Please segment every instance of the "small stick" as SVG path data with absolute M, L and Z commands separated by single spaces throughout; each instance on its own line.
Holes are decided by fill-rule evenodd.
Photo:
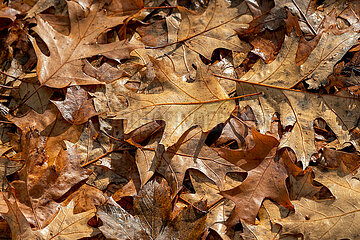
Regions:
M 309 22 L 307 18 L 303 12 L 297 4 L 295 0 L 292 0 L 293 3 L 298 10 L 300 14 L 305 21 L 305 22 L 308 26 L 313 34 L 314 35 L 316 36 L 317 35 L 316 32 L 312 26 Z

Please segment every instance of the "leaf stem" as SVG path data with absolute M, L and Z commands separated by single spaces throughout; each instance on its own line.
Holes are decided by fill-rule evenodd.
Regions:
M 263 87 L 276 89 L 281 90 L 291 91 L 295 92 L 304 93 L 312 95 L 320 96 L 324 96 L 324 95 L 336 97 L 348 99 L 352 99 L 358 101 L 360 101 L 360 98 L 354 97 L 350 97 L 338 95 L 326 94 L 322 94 L 304 91 L 295 89 L 287 88 L 276 86 L 259 83 L 246 81 L 245 80 L 237 79 L 229 77 L 223 76 L 216 74 L 211 74 L 214 76 L 224 79 L 226 79 L 237 82 L 242 83 L 253 85 L 255 85 Z
M 173 9 L 178 7 L 176 6 L 161 6 L 157 7 L 145 7 L 141 10 L 146 10 L 161 9 Z
M 317 35 L 316 32 L 312 26 L 309 22 L 306 16 L 301 9 L 297 4 L 295 0 L 292 0 L 293 3 L 298 10 L 301 16 L 305 21 L 305 22 L 310 29 L 313 34 L 314 35 L 316 36 Z
M 163 45 L 151 47 L 152 46 L 146 46 L 145 49 L 155 49 L 167 47 L 176 44 L 181 43 L 185 41 L 190 40 L 190 39 L 198 36 L 202 34 L 217 28 L 228 23 L 241 16 L 243 14 L 240 14 L 224 22 L 210 28 L 200 32 L 193 35 L 177 41 L 170 43 L 165 44 Z

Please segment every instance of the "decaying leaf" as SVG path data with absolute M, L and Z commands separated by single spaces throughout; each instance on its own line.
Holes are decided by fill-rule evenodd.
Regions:
M 0 187 L 3 192 L 8 186 L 8 180 L 6 179 L 6 175 L 7 176 L 14 173 L 21 168 L 22 164 L 16 161 L 12 161 L 12 160 L 7 158 L 3 156 L 1 156 L 0 159 L 0 177 L 1 175 L 0 183 Z
M 317 46 L 303 64 L 299 65 L 295 65 L 295 55 L 298 48 L 299 38 L 293 35 L 285 36 L 285 40 L 280 52 L 275 60 L 269 64 L 259 61 L 255 64 L 253 68 L 242 77 L 241 80 L 249 82 L 259 83 L 273 86 L 286 88 L 290 88 L 303 81 L 307 82 L 312 89 L 317 89 L 327 83 L 327 77 L 331 74 L 334 64 L 338 62 L 345 54 L 347 49 L 351 48 L 357 41 L 357 39 L 360 35 L 357 31 L 350 29 L 348 31 L 340 35 L 334 33 L 330 30 L 323 34 L 322 35 Z
M 225 176 L 227 172 L 236 172 L 240 170 L 237 167 L 217 155 L 217 152 L 205 145 L 206 136 L 199 127 L 188 130 L 188 131 L 183 134 L 177 143 L 165 150 L 160 145 L 158 149 L 148 150 L 144 149 L 143 151 L 154 151 L 156 152 L 153 159 L 141 159 L 144 161 L 146 160 L 151 162 L 147 165 L 149 170 L 155 170 L 164 176 L 168 181 L 174 195 L 181 190 L 185 172 L 189 169 L 196 169 L 203 173 L 218 185 L 219 189 L 224 189 Z
M 359 97 L 360 53 L 360 1 L 338 0 L 134 0 L 25 0 L 0 1 L 0 238 L 40 240 L 101 239 L 248 240 L 257 239 L 358 239 L 360 170 L 360 101 Z
M 218 194 L 220 190 L 218 186 L 205 175 L 195 170 L 190 170 L 189 175 L 192 185 L 196 193 L 182 193 L 180 198 L 185 200 L 191 204 L 196 204 L 199 200 L 207 201 L 207 206 L 209 210 L 208 215 L 206 221 L 206 225 L 210 228 L 217 232 L 224 240 L 230 240 L 231 238 L 227 234 L 226 221 L 229 217 L 234 207 L 234 203 L 230 201 L 221 202 L 222 196 Z M 225 189 L 232 188 L 232 182 L 225 182 Z
M 224 156 L 225 159 L 227 159 L 240 167 L 248 170 L 248 174 L 243 183 L 239 186 L 230 190 L 220 192 L 221 195 L 235 202 L 236 206 L 234 212 L 228 221 L 228 225 L 235 225 L 239 220 L 243 220 L 248 223 L 254 224 L 256 216 L 260 208 L 262 201 L 266 198 L 272 199 L 283 206 L 293 210 L 293 205 L 291 204 L 285 181 L 288 175 L 286 164 L 290 161 L 286 161 L 287 156 L 287 152 L 283 152 L 283 155 L 276 159 L 275 158 L 279 141 L 273 137 L 256 133 L 256 130 L 252 130 L 254 139 L 258 138 L 259 142 L 263 144 L 265 150 L 261 150 L 262 152 L 254 158 L 254 154 L 247 154 L 248 151 L 252 152 L 255 147 L 249 150 L 221 150 L 229 156 L 233 154 L 244 154 L 235 159 L 239 162 L 232 161 L 232 158 Z M 261 156 L 262 160 L 257 158 Z
M 113 116 L 118 119 L 128 119 L 128 123 L 124 133 L 128 133 L 144 124 L 154 120 L 164 120 L 171 119 L 171 121 L 167 121 L 163 136 L 161 143 L 167 147 L 173 145 L 187 129 L 195 125 L 200 125 L 204 132 L 208 131 L 220 122 L 225 121 L 234 108 L 234 102 L 226 93 L 214 77 L 208 75 L 204 69 L 199 69 L 199 78 L 192 83 L 185 82 L 177 76 L 171 67 L 164 61 L 159 61 L 155 59 L 151 59 L 152 63 L 152 67 L 156 74 L 156 81 L 160 82 L 163 92 L 156 94 L 141 94 L 135 93 L 127 89 L 125 85 L 125 81 L 117 81 L 106 86 L 106 93 L 97 93 L 95 100 L 102 103 L 101 108 L 97 111 L 106 111 L 108 116 Z
M 91 99 L 88 99 L 88 95 L 86 91 L 78 86 L 74 86 L 67 89 L 66 97 L 64 101 L 52 101 L 57 107 L 61 113 L 64 119 L 68 121 L 69 123 L 79 125 L 88 121 L 88 119 L 96 115 L 97 114 L 94 107 Z
M 356 239 L 360 235 L 359 230 L 356 226 L 357 221 L 359 221 L 359 180 L 353 178 L 349 175 L 344 177 L 339 177 L 335 171 L 323 171 L 315 170 L 316 180 L 328 187 L 335 196 L 335 200 L 321 201 L 315 201 L 303 198 L 299 201 L 294 201 L 295 209 L 295 214 L 289 216 L 289 217 L 274 220 L 274 222 L 279 224 L 283 227 L 282 232 L 284 234 L 299 234 L 303 235 L 304 239 L 342 239 L 346 238 L 351 239 Z M 317 228 L 316 226 L 321 226 L 321 228 Z M 313 231 L 315 227 L 317 230 Z
M 358 148 L 356 141 L 353 141 L 348 132 L 357 125 L 358 119 L 358 113 L 360 109 L 359 99 L 333 95 L 326 95 L 314 94 L 306 92 L 286 90 L 279 88 L 248 83 L 241 83 L 238 89 L 240 94 L 248 94 L 256 92 L 264 92 L 263 96 L 240 102 L 241 105 L 249 105 L 253 110 L 257 119 L 258 127 L 263 133 L 270 130 L 271 119 L 274 113 L 279 113 L 281 122 L 284 127 L 288 126 L 292 126 L 292 130 L 281 139 L 280 147 L 289 147 L 293 149 L 298 159 L 303 162 L 303 166 L 308 166 L 311 157 L 316 151 L 314 141 L 314 136 L 313 123 L 316 118 L 323 118 L 336 135 L 341 144 L 345 142 L 352 142 Z
M 35 39 L 31 38 L 34 47 L 38 58 L 38 65 L 37 65 L 39 81 L 43 85 L 56 88 L 62 88 L 71 85 L 78 85 L 101 84 L 102 82 L 93 77 L 86 75 L 83 71 L 83 64 L 81 60 L 85 58 L 100 54 L 113 59 L 119 60 L 129 57 L 129 53 L 136 47 L 131 45 L 125 41 L 106 44 L 96 44 L 96 38 L 102 33 L 108 29 L 121 23 L 128 16 L 114 17 L 107 17 L 101 9 L 105 2 L 97 2 L 89 6 L 89 11 L 85 11 L 79 3 L 72 1 L 67 2 L 69 13 L 71 33 L 68 36 L 60 34 L 43 19 L 37 16 L 37 25 L 34 29 L 47 45 L 50 51 L 50 56 L 46 56 L 40 49 Z
M 38 131 L 33 131 L 27 133 L 23 143 L 24 148 L 23 153 L 23 157 L 25 161 L 24 167 L 18 172 L 19 176 L 19 180 L 12 181 L 10 184 L 14 188 L 16 197 L 19 203 L 19 207 L 29 222 L 39 229 L 47 225 L 56 213 L 60 205 L 56 200 L 60 198 L 68 192 L 72 187 L 88 177 L 90 173 L 88 170 L 81 168 L 78 155 L 75 148 L 69 149 L 60 153 L 53 165 L 49 164 L 45 148 L 46 142 L 44 138 L 40 136 Z
M 38 130 L 41 136 L 46 137 L 46 141 L 47 143 L 45 147 L 49 158 L 50 163 L 52 163 L 58 155 L 61 149 L 63 149 L 63 142 L 64 140 L 72 142 L 76 142 L 79 138 L 81 134 L 83 127 L 82 125 L 74 125 L 69 123 L 61 117 L 61 114 L 58 110 L 53 104 L 49 104 L 47 108 L 44 113 L 40 114 L 34 111 L 30 111 L 24 116 L 14 116 L 8 115 L 7 118 L 20 128 L 19 129 L 25 133 L 30 129 L 34 129 Z
M 89 237 L 95 234 L 96 230 L 91 227 L 87 224 L 90 218 L 94 216 L 96 209 L 81 213 L 77 214 L 73 214 L 74 202 L 70 202 L 67 206 L 61 207 L 55 218 L 52 221 L 47 227 L 42 229 L 33 231 L 30 226 L 26 219 L 20 210 L 16 202 L 12 202 L 6 199 L 6 201 L 8 208 L 8 212 L 2 214 L 9 224 L 12 232 L 12 238 L 17 240 L 24 239 L 35 239 L 48 240 L 52 239 L 57 240 L 64 240 L 79 239 L 85 237 Z
M 184 209 L 173 218 L 171 218 L 172 208 L 170 194 L 170 189 L 165 180 L 160 177 L 155 177 L 153 180 L 148 182 L 138 194 L 134 201 L 134 205 L 135 215 L 133 216 L 124 210 L 124 209 L 111 199 L 108 204 L 101 207 L 97 213 L 104 225 L 99 228 L 107 238 L 122 239 L 130 238 L 135 239 L 194 239 L 199 239 L 203 231 L 206 218 L 203 214 L 197 213 L 195 209 L 191 207 Z
M 188 9 L 182 7 L 178 7 L 181 14 L 182 21 L 181 22 L 177 40 L 185 43 L 189 48 L 205 57 L 205 58 L 210 59 L 213 52 L 216 48 L 224 48 L 236 51 L 242 51 L 245 45 L 236 37 L 234 29 L 240 26 L 245 26 L 252 18 L 250 15 L 246 14 L 248 10 L 246 6 L 245 2 L 232 4 L 224 0 L 212 0 L 204 13 L 200 15 L 188 10 Z

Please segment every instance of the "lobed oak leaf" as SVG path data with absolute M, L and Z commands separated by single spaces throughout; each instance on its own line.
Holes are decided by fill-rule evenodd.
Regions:
M 304 239 L 357 239 L 360 234 L 359 230 L 356 225 L 360 218 L 359 197 L 359 183 L 358 179 L 352 178 L 350 175 L 343 177 L 338 176 L 336 171 L 322 171 L 315 169 L 315 180 L 318 181 L 328 187 L 335 196 L 335 200 L 319 201 L 315 201 L 304 198 L 298 201 L 294 201 L 295 209 L 295 213 L 285 218 L 279 219 L 273 219 L 273 222 L 281 225 L 282 227 L 281 233 L 290 235 L 301 234 Z M 317 231 L 313 231 L 316 227 Z M 321 225 L 321 228 L 317 227 Z
M 87 225 L 88 220 L 95 215 L 96 209 L 77 214 L 73 214 L 74 202 L 72 201 L 66 206 L 61 207 L 56 216 L 48 226 L 39 230 L 32 230 L 29 224 L 19 208 L 16 202 L 12 202 L 5 198 L 8 208 L 8 212 L 1 214 L 9 224 L 12 232 L 12 238 L 17 240 L 24 239 L 48 240 L 52 239 L 55 240 L 66 240 L 79 239 L 85 237 L 89 237 L 95 234 L 97 230 Z
M 49 104 L 47 108 L 44 113 L 40 114 L 32 110 L 28 112 L 25 116 L 16 116 L 8 115 L 7 118 L 11 121 L 24 133 L 28 132 L 30 128 L 38 130 L 41 136 L 45 137 L 47 143 L 45 147 L 47 153 L 49 158 L 49 162 L 52 163 L 57 157 L 60 151 L 63 147 L 63 142 L 64 140 L 72 142 L 76 142 L 79 138 L 81 134 L 83 127 L 82 125 L 74 125 L 69 123 L 60 116 L 61 115 L 57 108 L 53 104 Z
M 62 197 L 75 185 L 89 177 L 91 171 L 81 168 L 79 158 L 75 148 L 68 149 L 67 151 L 61 151 L 53 165 L 49 164 L 47 154 L 45 150 L 46 142 L 44 138 L 40 136 L 38 131 L 32 131 L 27 133 L 23 143 L 24 149 L 22 153 L 22 158 L 26 160 L 22 169 L 18 171 L 19 179 L 11 182 L 10 185 L 14 188 L 15 194 L 21 210 L 29 222 L 39 229 L 45 226 L 50 222 L 51 218 L 55 215 L 60 204 L 55 201 Z
M 57 107 L 65 120 L 72 124 L 79 125 L 84 123 L 88 121 L 88 119 L 96 115 L 97 115 L 91 99 L 88 99 L 88 95 L 86 91 L 78 86 L 74 86 L 67 88 L 67 90 L 64 101 L 52 101 Z
M 180 138 L 177 143 L 165 150 L 160 145 L 158 149 L 148 150 L 145 148 L 143 151 L 155 151 L 154 159 L 138 159 L 137 165 L 139 166 L 139 160 L 145 161 L 149 161 L 148 168 L 151 172 L 155 170 L 167 179 L 172 189 L 172 196 L 175 196 L 181 189 L 185 174 L 188 169 L 196 169 L 203 173 L 210 179 L 215 182 L 220 189 L 224 189 L 225 176 L 228 171 L 237 172 L 239 169 L 217 155 L 216 151 L 205 145 L 206 134 L 203 133 L 199 127 L 198 127 L 187 130 Z M 143 169 L 141 172 L 146 173 Z M 140 165 L 145 167 L 145 164 Z M 147 157 L 151 156 L 150 153 Z
M 289 181 L 290 185 L 289 189 L 290 199 L 293 200 L 298 200 L 304 197 L 311 199 L 313 198 L 315 194 L 319 192 L 321 188 L 321 186 L 315 186 L 313 178 L 314 178 L 314 174 L 311 167 L 309 167 L 306 169 L 301 173 L 295 176 L 291 175 L 289 177 Z
M 357 125 L 359 108 L 360 108 L 359 99 L 345 96 L 317 94 L 299 91 L 288 90 L 271 86 L 253 83 L 241 83 L 239 86 L 239 94 L 248 94 L 261 91 L 265 93 L 260 97 L 252 100 L 240 101 L 240 105 L 249 105 L 253 110 L 255 114 L 260 132 L 265 132 L 270 130 L 271 119 L 274 113 L 279 113 L 281 122 L 284 127 L 288 126 L 292 126 L 291 131 L 281 138 L 279 148 L 288 147 L 294 150 L 298 160 L 302 161 L 304 167 L 308 166 L 311 155 L 317 152 L 314 144 L 315 136 L 313 125 L 314 120 L 318 118 L 323 118 L 336 135 L 340 143 L 349 142 L 353 143 L 356 148 L 360 148 L 348 132 Z
M 50 52 L 50 56 L 46 56 L 40 49 L 34 38 L 30 38 L 38 58 L 37 71 L 40 83 L 47 86 L 57 88 L 62 88 L 71 85 L 79 85 L 100 84 L 102 82 L 95 78 L 85 74 L 83 71 L 83 64 L 81 59 L 98 55 L 102 55 L 112 59 L 119 60 L 130 57 L 130 52 L 137 47 L 129 44 L 125 41 L 117 42 L 106 44 L 97 44 L 96 39 L 99 35 L 108 29 L 117 25 L 127 18 L 127 16 L 115 17 L 106 16 L 101 9 L 105 2 L 97 2 L 92 4 L 87 10 L 83 8 L 81 4 L 73 1 L 67 1 L 70 21 L 70 32 L 68 36 L 58 33 L 52 26 L 39 16 L 36 17 L 37 21 L 37 26 L 33 29 L 42 39 L 47 45 Z
M 173 145 L 184 132 L 194 125 L 199 125 L 206 132 L 215 127 L 217 123 L 225 121 L 235 106 L 234 102 L 225 92 L 215 78 L 208 74 L 202 69 L 200 69 L 198 79 L 192 83 L 188 83 L 179 78 L 170 66 L 163 61 L 159 61 L 150 57 L 152 64 L 151 66 L 156 74 L 156 79 L 161 85 L 163 92 L 154 94 L 143 94 L 135 93 L 127 89 L 124 81 L 117 81 L 106 86 L 106 93 L 95 93 L 95 106 L 98 106 L 97 111 L 106 111 L 108 116 L 111 116 L 116 119 L 127 119 L 126 134 L 148 122 L 155 120 L 166 120 L 166 125 L 161 143 L 167 147 Z
M 293 23 L 289 21 L 287 26 L 285 20 L 285 19 L 293 17 L 291 16 L 293 15 L 284 9 L 280 8 L 281 9 L 274 9 L 262 15 L 258 16 L 252 20 L 247 28 L 240 28 L 236 29 L 237 34 L 239 35 L 240 39 L 244 40 L 250 43 L 253 48 L 251 52 L 257 55 L 263 59 L 265 63 L 269 63 L 273 61 L 276 57 L 280 50 L 285 38 L 285 33 L 294 26 L 289 25 Z
M 246 53 L 249 49 L 248 44 L 242 41 L 235 35 L 234 29 L 240 26 L 245 26 L 252 18 L 247 9 L 245 3 L 230 3 L 224 0 L 213 0 L 208 3 L 206 10 L 202 14 L 198 14 L 181 6 L 177 6 L 180 13 L 174 13 L 166 17 L 164 22 L 157 21 L 151 25 L 140 28 L 140 39 L 134 38 L 130 41 L 137 45 L 140 40 L 150 47 L 136 51 L 135 57 L 140 57 L 142 64 L 148 62 L 148 55 L 158 58 L 162 58 L 172 63 L 176 73 L 186 81 L 194 81 L 196 77 L 196 69 L 202 67 L 200 63 L 201 62 L 200 55 L 210 60 L 215 49 L 222 48 L 237 51 L 242 58 L 245 58 Z M 157 32 L 158 37 L 153 34 L 143 35 L 149 32 Z M 226 16 L 222 13 L 226 11 Z
M 252 129 L 254 140 L 261 146 L 256 149 L 265 149 L 263 150 L 258 150 L 259 156 L 252 154 L 247 155 L 246 153 L 255 149 L 256 145 L 249 150 L 228 150 L 224 149 L 220 150 L 226 159 L 233 154 L 239 155 L 239 158 L 232 158 L 237 160 L 236 161 L 230 160 L 228 161 L 233 162 L 241 168 L 247 168 L 249 174 L 241 185 L 230 190 L 221 191 L 220 194 L 236 203 L 236 206 L 234 212 L 228 221 L 228 225 L 233 226 L 241 219 L 247 223 L 253 224 L 263 201 L 266 198 L 273 200 L 292 211 L 293 205 L 291 204 L 285 181 L 288 176 L 288 164 L 293 164 L 289 158 L 288 153 L 285 151 L 276 159 L 277 148 L 279 144 L 279 141 L 273 137 L 261 134 Z M 260 155 L 263 159 L 259 159 Z
M 216 150 L 221 157 L 234 164 L 245 170 L 252 169 L 260 164 L 263 160 L 272 150 L 272 149 L 278 145 L 278 140 L 273 137 L 267 136 L 260 133 L 253 128 L 251 128 L 252 137 L 253 141 L 252 147 L 245 150 L 232 150 L 225 148 L 217 148 Z
M 206 10 L 202 14 L 198 14 L 183 7 L 179 6 L 177 7 L 181 14 L 181 21 L 177 39 L 178 42 L 182 42 L 191 49 L 210 60 L 213 52 L 216 48 L 224 48 L 236 51 L 242 51 L 244 48 L 244 44 L 236 37 L 234 29 L 240 26 L 244 26 L 251 20 L 251 16 L 248 13 L 248 9 L 245 2 L 232 4 L 224 0 L 212 0 L 209 4 Z
M 357 31 L 350 30 L 340 35 L 335 34 L 331 31 L 327 31 L 318 37 L 319 41 L 316 48 L 311 53 L 304 63 L 299 66 L 295 65 L 295 55 L 298 50 L 298 46 L 299 38 L 293 35 L 285 36 L 285 40 L 279 53 L 274 61 L 269 64 L 259 61 L 255 64 L 253 68 L 244 75 L 241 79 L 243 81 L 258 83 L 279 87 L 290 88 L 296 85 L 300 82 L 305 81 L 310 84 L 310 88 L 316 89 L 326 84 L 327 82 L 327 76 L 331 74 L 334 65 L 345 55 L 346 51 L 352 47 L 357 41 L 357 39 L 360 35 Z
M 171 218 L 172 208 L 170 193 L 170 188 L 162 177 L 157 176 L 146 184 L 138 193 L 134 200 L 134 216 L 125 211 L 122 207 L 112 200 L 107 204 L 99 208 L 97 213 L 103 223 L 100 229 L 107 238 L 122 239 L 130 238 L 135 239 L 199 239 L 204 231 L 204 224 L 207 216 L 201 213 L 196 213 L 196 210 L 191 207 L 184 209 L 173 218 Z

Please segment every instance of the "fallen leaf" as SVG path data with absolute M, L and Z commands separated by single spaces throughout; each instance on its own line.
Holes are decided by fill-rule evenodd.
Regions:
M 224 48 L 236 51 L 242 51 L 244 48 L 244 44 L 236 37 L 234 29 L 241 25 L 245 26 L 251 19 L 251 16 L 247 14 L 248 9 L 247 8 L 245 2 L 238 4 L 231 4 L 224 0 L 216 0 L 210 1 L 209 5 L 204 13 L 198 14 L 178 5 L 178 10 L 180 11 L 182 20 L 180 26 L 177 39 L 178 42 L 184 42 L 189 48 L 205 57 L 205 58 L 210 59 L 213 52 L 216 48 Z M 221 39 L 227 39 L 225 41 Z
M 12 181 L 10 185 L 15 188 L 15 193 L 16 197 L 19 202 L 19 206 L 29 223 L 33 224 L 38 229 L 45 227 L 56 213 L 60 204 L 55 201 L 63 196 L 75 185 L 83 180 L 87 179 L 90 174 L 88 170 L 81 168 L 78 155 L 75 148 L 69 149 L 60 153 L 53 165 L 49 164 L 45 148 L 46 142 L 44 138 L 40 136 L 39 132 L 35 130 L 27 133 L 23 145 L 24 147 L 22 156 L 25 161 L 24 167 L 18 172 L 19 176 L 19 180 Z
M 341 144 L 345 142 L 352 142 L 356 148 L 359 148 L 355 140 L 353 140 L 349 134 L 349 130 L 357 125 L 358 118 L 357 114 L 360 110 L 359 100 L 351 97 L 345 97 L 334 95 L 326 95 L 314 94 L 306 92 L 287 90 L 280 88 L 260 85 L 253 83 L 241 83 L 239 86 L 239 94 L 248 94 L 256 92 L 265 92 L 261 97 L 250 100 L 240 101 L 240 105 L 249 105 L 254 111 L 257 121 L 257 125 L 261 132 L 266 132 L 270 130 L 271 119 L 274 113 L 279 113 L 281 122 L 284 128 L 287 126 L 292 126 L 292 130 L 286 134 L 281 140 L 279 147 L 290 147 L 295 153 L 298 160 L 302 161 L 304 167 L 308 166 L 312 154 L 317 153 L 314 142 L 314 137 L 313 122 L 318 118 L 322 118 L 336 135 Z
M 110 44 L 95 44 L 98 35 L 110 28 L 117 25 L 123 21 L 128 16 L 118 17 L 107 17 L 101 9 L 104 3 L 95 3 L 90 6 L 88 12 L 85 12 L 80 4 L 72 1 L 67 2 L 71 28 L 70 34 L 67 36 L 59 33 L 40 17 L 36 17 L 37 21 L 37 26 L 33 29 L 42 39 L 47 45 L 50 51 L 50 56 L 44 55 L 33 37 L 31 40 L 38 58 L 37 71 L 40 83 L 47 86 L 57 88 L 62 88 L 71 85 L 79 85 L 100 84 L 101 82 L 95 78 L 85 74 L 82 70 L 83 66 L 81 59 L 100 54 L 107 57 L 118 60 L 129 57 L 130 52 L 136 47 L 128 44 L 126 41 L 109 43 Z M 58 46 L 67 46 L 59 49 Z
M 130 16 L 136 13 L 141 10 L 144 6 L 143 0 L 112 0 L 110 4 L 105 8 L 111 11 L 115 12 L 120 15 Z
M 155 177 L 152 181 L 148 182 L 138 194 L 139 197 L 134 199 L 134 205 L 135 217 L 125 211 L 124 209 L 111 199 L 107 205 L 100 207 L 97 213 L 103 223 L 100 229 L 107 238 L 122 239 L 126 238 L 137 239 L 190 239 L 199 239 L 204 229 L 204 224 L 207 216 L 200 213 L 196 213 L 196 210 L 190 207 L 183 210 L 173 219 L 171 219 L 172 207 L 170 195 L 170 188 L 162 177 Z
M 282 225 L 282 234 L 301 234 L 304 239 L 345 239 L 343 238 L 355 239 L 360 235 L 359 231 L 356 226 L 356 222 L 359 221 L 359 204 L 358 200 L 359 190 L 359 181 L 356 179 L 352 179 L 351 176 L 341 177 L 337 176 L 335 171 L 322 172 L 318 170 L 315 173 L 316 177 L 315 179 L 329 188 L 336 198 L 335 200 L 321 201 L 315 201 L 303 198 L 299 201 L 294 201 L 295 209 L 295 213 L 285 218 L 272 220 L 273 222 Z M 320 225 L 323 226 L 315 231 L 313 229 Z
M 360 36 L 358 32 L 350 30 L 345 33 L 340 35 L 336 35 L 332 31 L 328 31 L 323 34 L 318 43 L 316 48 L 312 51 L 310 55 L 302 65 L 298 66 L 295 63 L 295 55 L 297 51 L 299 39 L 293 34 L 290 36 L 285 36 L 285 41 L 276 59 L 269 64 L 258 61 L 251 70 L 246 73 L 241 79 L 244 81 L 264 84 L 278 87 L 289 88 L 294 86 L 303 81 L 306 81 L 312 89 L 317 89 L 327 83 L 327 76 L 330 75 L 333 69 L 333 65 L 339 61 L 345 55 L 346 51 L 354 45 L 357 41 L 357 36 Z
M 256 129 L 251 128 L 252 138 L 253 142 L 252 147 L 245 150 L 239 150 L 235 149 L 235 150 L 224 148 L 220 148 L 216 149 L 220 156 L 230 162 L 238 166 L 243 169 L 248 170 L 252 169 L 259 165 L 263 160 L 278 144 L 278 140 L 273 137 L 267 136 L 262 134 L 255 130 Z
M 78 86 L 68 87 L 65 97 L 65 101 L 52 101 L 57 107 L 61 113 L 64 119 L 68 121 L 69 123 L 79 125 L 88 121 L 88 119 L 96 115 L 97 115 L 91 99 L 88 98 L 88 94 L 85 90 Z
M 67 206 L 61 207 L 55 218 L 53 220 L 47 227 L 39 230 L 33 231 L 30 226 L 23 214 L 21 212 L 16 202 L 11 202 L 8 200 L 6 200 L 9 209 L 7 213 L 1 215 L 6 219 L 9 224 L 12 231 L 12 235 L 13 239 L 41 239 L 48 240 L 52 239 L 57 240 L 64 240 L 77 239 L 85 237 L 89 237 L 96 233 L 95 229 L 87 225 L 88 220 L 96 213 L 96 209 L 81 213 L 77 214 L 73 214 L 74 202 L 70 202 Z
M 325 159 L 323 163 L 322 161 L 320 164 L 329 169 L 338 169 L 339 173 L 345 175 L 352 173 L 360 166 L 360 158 L 357 154 L 344 152 L 345 151 L 340 151 L 329 148 L 325 148 L 322 150 L 322 154 Z
M 61 0 L 50 0 L 52 1 L 44 0 L 40 0 L 35 3 L 35 4 L 27 13 L 26 17 L 24 18 L 31 18 L 47 9 L 51 7 L 53 7 L 57 9 L 61 9 L 65 7 L 66 3 L 65 1 Z
M 275 159 L 279 143 L 280 142 L 273 137 L 261 134 L 252 129 L 254 139 L 260 146 L 261 151 L 258 150 L 258 156 L 251 153 L 248 155 L 245 153 L 254 151 L 256 144 L 253 149 L 243 151 L 231 150 L 225 151 L 228 156 L 232 153 L 240 155 L 236 159 L 234 163 L 241 168 L 247 167 L 248 174 L 244 181 L 241 185 L 230 190 L 221 191 L 220 194 L 236 203 L 236 206 L 234 211 L 227 223 L 230 226 L 236 225 L 240 219 L 248 223 L 253 224 L 263 201 L 266 198 L 270 199 L 291 210 L 293 209 L 293 205 L 291 203 L 285 181 L 288 176 L 286 157 L 287 152 L 283 152 L 283 156 L 279 156 L 279 159 Z M 259 159 L 260 155 L 262 159 Z
M 107 198 L 102 191 L 86 184 L 83 184 L 77 191 L 72 194 L 61 204 L 66 205 L 67 205 L 73 202 L 73 213 L 76 214 L 85 212 L 90 211 L 95 209 L 101 205 L 105 204 L 108 199 Z
M 173 145 L 184 132 L 193 125 L 200 125 L 205 132 L 216 126 L 217 123 L 224 121 L 232 111 L 234 107 L 234 102 L 227 95 L 215 78 L 212 77 L 202 70 L 198 79 L 192 83 L 185 82 L 177 76 L 170 66 L 163 61 L 159 61 L 152 58 L 153 67 L 156 74 L 157 80 L 162 84 L 163 92 L 156 94 L 138 94 L 126 89 L 124 81 L 117 81 L 106 86 L 106 93 L 97 93 L 94 101 L 102 102 L 101 108 L 96 111 L 106 111 L 108 116 L 113 116 L 117 119 L 128 119 L 128 123 L 124 133 L 128 133 L 144 124 L 154 120 L 162 120 L 173 119 L 167 122 L 161 142 L 167 147 Z M 111 98 L 111 103 L 106 99 Z
M 172 190 L 172 196 L 175 196 L 181 189 L 185 173 L 187 169 L 196 169 L 203 173 L 210 179 L 215 182 L 220 189 L 224 189 L 225 176 L 227 172 L 238 172 L 239 170 L 236 166 L 218 156 L 217 152 L 205 145 L 206 136 L 199 127 L 190 129 L 181 136 L 177 143 L 165 150 L 161 147 L 155 150 L 156 153 L 149 166 L 151 167 L 155 166 L 156 171 L 164 176 L 168 181 Z
M 79 139 L 83 126 L 79 125 L 73 125 L 69 123 L 60 116 L 61 114 L 58 110 L 53 104 L 49 104 L 47 108 L 44 113 L 40 114 L 34 111 L 30 111 L 24 116 L 15 116 L 7 115 L 8 119 L 11 121 L 25 133 L 30 129 L 34 129 L 38 130 L 42 137 L 46 137 L 46 141 L 47 143 L 45 147 L 47 153 L 49 157 L 49 161 L 51 164 L 55 160 L 63 146 L 63 141 L 66 140 L 71 142 L 75 142 Z
M 8 186 L 8 181 L 6 177 L 14 173 L 20 169 L 22 165 L 20 162 L 14 161 L 6 157 L 2 156 L 0 158 L 0 186 L 2 191 L 4 191 Z
M 290 187 L 289 189 L 290 199 L 293 200 L 299 200 L 304 197 L 311 199 L 315 196 L 314 195 L 320 191 L 321 187 L 314 184 L 313 176 L 314 174 L 311 167 L 309 167 L 306 169 L 301 173 L 296 176 L 290 175 L 289 178 Z
M 15 9 L 4 6 L 0 6 L 0 19 L 1 23 L 0 26 L 0 30 L 2 30 L 10 27 L 15 20 L 17 14 L 20 14 L 20 12 Z
M 206 226 L 214 230 L 220 235 L 223 240 L 230 240 L 231 238 L 227 234 L 227 229 L 225 224 L 231 213 L 234 207 L 234 203 L 230 201 L 221 202 L 222 196 L 218 194 L 220 190 L 216 184 L 203 174 L 195 170 L 190 170 L 189 175 L 192 185 L 196 193 L 181 193 L 180 198 L 185 200 L 191 204 L 195 204 L 201 200 L 206 200 L 208 209 L 203 209 L 209 211 L 206 221 Z M 225 189 L 234 187 L 227 182 L 225 184 Z
M 52 89 L 46 88 L 42 88 L 37 91 L 37 93 L 32 96 L 26 101 L 26 105 L 27 105 L 40 114 L 45 112 L 49 103 L 50 98 L 53 93 Z M 20 97 L 23 99 L 27 97 L 28 95 L 33 93 L 39 86 L 38 84 L 24 81 L 20 84 L 19 88 Z

